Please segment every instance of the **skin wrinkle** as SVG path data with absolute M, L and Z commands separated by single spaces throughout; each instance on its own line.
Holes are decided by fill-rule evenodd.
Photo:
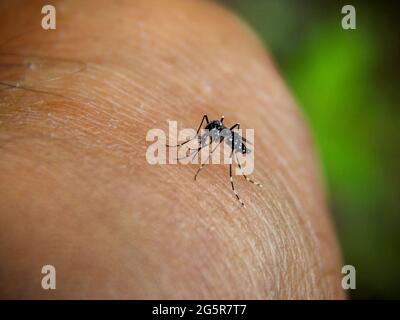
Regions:
M 253 268 L 249 268 L 248 270 L 253 270 Z M 251 272 L 250 275 L 251 277 Z M 213 169 L 212 167 L 211 169 Z M 223 236 L 222 235 L 222 237 L 223 237 Z M 239 238 L 240 238 L 240 237 L 239 236 Z
M 223 238 L 223 236 L 220 237 Z M 205 243 L 206 243 L 206 242 L 205 241 Z M 228 247 L 229 249 L 229 246 Z M 236 268 L 235 267 L 235 269 L 236 269 Z
M 250 223 L 248 222 L 245 224 L 250 225 Z M 254 269 L 252 268 L 248 269 L 250 270 Z M 240 230 L 239 227 L 238 229 Z
M 288 218 L 285 218 L 285 216 L 282 216 L 282 220 L 279 222 L 279 226 L 286 226 L 288 231 L 289 235 L 289 240 L 292 239 L 291 234 L 294 236 L 295 234 L 298 239 L 299 236 L 297 228 L 294 227 L 296 226 L 292 226 L 293 222 L 288 214 Z M 280 212 L 292 212 L 290 208 L 291 207 L 282 207 L 281 203 L 285 203 L 277 200 L 278 207 L 273 211 Z M 293 249 L 286 252 L 286 250 L 282 251 L 282 253 L 286 255 L 286 256 L 282 257 L 281 256 L 281 260 L 285 261 L 288 259 L 287 254 L 292 255 L 293 255 L 293 259 L 296 259 L 296 255 L 293 251 Z M 287 243 L 288 239 L 283 239 L 279 242 L 283 243 Z M 304 246 L 302 245 L 299 245 L 295 247 L 301 248 Z M 298 254 L 300 257 L 302 253 L 301 251 Z M 275 235 L 276 238 L 279 235 Z M 279 198 L 278 194 L 277 197 Z
M 21 147 L 21 142 L 24 143 L 28 142 L 30 147 L 39 147 L 39 143 L 45 146 L 49 144 L 48 140 L 41 138 L 35 141 L 31 138 L 28 139 L 23 139 L 26 141 L 20 141 L 12 146 L 14 149 L 12 154 L 9 150 L 3 154 L 10 156 L 10 162 L 18 164 L 22 168 L 26 167 L 26 171 L 29 172 L 46 176 L 46 175 L 50 175 L 51 179 L 57 180 L 57 183 L 60 183 L 60 189 L 63 189 L 62 186 L 67 186 L 69 182 L 75 180 L 80 181 L 80 187 L 82 187 L 82 190 L 88 190 L 87 194 L 83 194 L 82 198 L 86 201 L 90 198 L 90 189 L 86 184 L 86 188 L 84 185 L 86 181 L 79 176 L 76 176 L 77 172 L 73 170 L 65 170 L 66 175 L 64 174 L 61 180 L 58 174 L 53 174 L 54 170 L 54 166 L 46 160 L 48 157 L 48 155 L 43 155 L 43 159 L 37 159 L 34 163 L 30 165 L 29 161 L 24 160 L 24 157 L 19 155 L 19 151 L 16 147 Z M 58 153 L 65 154 L 65 144 L 58 144 L 57 149 Z M 63 210 L 65 212 L 69 212 L 73 210 Z M 61 208 L 64 209 L 71 209 L 66 207 Z M 28 197 L 30 195 L 24 195 L 24 197 Z M 36 200 L 33 197 L 31 200 L 32 201 Z M 54 141 L 50 144 L 54 145 Z M 6 162 L 7 158 L 4 159 Z
M 185 54 L 184 56 L 186 56 Z
M 293 193 L 293 192 L 292 192 L 289 190 L 290 193 Z M 294 194 L 296 194 L 296 192 L 294 192 Z M 297 199 L 299 198 L 294 198 Z M 290 184 L 289 185 L 290 187 Z
M 53 34 L 51 43 L 35 46 L 39 32 L 29 44 L 39 56 L 46 50 L 46 54 L 84 62 L 88 66 L 84 71 L 46 83 L 42 89 L 64 94 L 73 100 L 14 90 L 0 93 L 11 104 L 0 112 L 3 123 L 0 128 L 11 140 L 16 135 L 36 135 L 41 141 L 19 142 L 0 156 L 1 169 L 12 158 L 27 158 L 23 161 L 12 161 L 7 165 L 12 173 L 25 166 L 28 177 L 14 188 L 22 191 L 37 184 L 39 174 L 44 180 L 29 198 L 39 216 L 51 199 L 41 198 L 39 191 L 44 188 L 50 190 L 54 198 L 48 208 L 46 230 L 32 228 L 30 234 L 34 241 L 55 232 L 51 225 L 53 211 L 60 217 L 66 212 L 67 229 L 53 237 L 60 246 L 66 245 L 63 235 L 70 231 L 69 262 L 61 256 L 57 258 L 64 271 L 69 269 L 69 292 L 78 286 L 83 287 L 78 297 L 87 297 L 91 291 L 98 297 L 108 297 L 273 298 L 319 298 L 341 296 L 340 290 L 331 288 L 340 285 L 323 280 L 326 270 L 337 270 L 335 258 L 328 263 L 322 262 L 319 253 L 323 248 L 336 246 L 331 239 L 322 248 L 318 234 L 331 238 L 329 222 L 324 222 L 326 209 L 320 199 L 319 181 L 314 173 L 315 166 L 308 135 L 304 129 L 303 121 L 271 61 L 255 38 L 236 18 L 213 4 L 196 1 L 158 1 L 154 8 L 147 1 L 123 2 L 112 10 L 103 10 L 101 0 L 97 5 L 101 28 L 95 18 L 83 19 L 84 14 L 76 15 L 76 2 L 66 3 L 60 13 L 63 39 L 77 39 L 72 45 Z M 197 182 L 193 181 L 195 166 L 151 166 L 145 162 L 145 132 L 154 127 L 167 128 L 166 119 L 175 119 L 183 126 L 195 126 L 206 111 L 212 118 L 223 114 L 231 122 L 240 121 L 244 128 L 256 128 L 257 155 L 255 176 L 264 182 L 263 190 L 250 185 L 240 177 L 235 177 L 236 187 L 248 206 L 246 211 L 241 210 L 231 193 L 226 166 L 208 166 Z M 37 173 L 30 173 L 29 158 L 41 163 Z M 13 210 L 23 222 L 25 210 L 16 205 Z M 82 266 L 94 272 L 82 282 Z M 92 5 L 90 0 L 80 8 L 81 12 L 89 11 Z M 10 189 L 1 199 L 17 199 Z M 80 242 L 94 244 L 88 248 L 76 245 Z M 77 34 L 74 30 L 84 23 L 85 27 Z M 10 209 L 9 200 L 0 207 Z M 99 260 L 96 268 L 88 261 Z M 16 128 L 13 124 L 18 121 L 25 122 Z M 59 293 L 61 297 L 69 297 L 66 291 Z M 96 258 L 105 253 L 110 259 Z M 320 225 L 329 227 L 319 233 Z M 23 105 L 30 105 L 32 110 L 23 109 Z
M 256 242 L 261 245 L 256 248 L 255 249 L 256 245 L 255 243 L 252 252 L 256 253 L 255 254 L 256 259 L 259 265 L 259 268 L 254 270 L 253 274 L 256 274 L 261 273 L 263 276 L 263 281 L 267 286 L 268 282 L 268 279 L 270 279 L 269 267 L 273 265 L 274 264 L 269 263 L 266 265 L 264 256 L 265 258 L 267 255 L 267 249 L 266 251 L 262 243 L 266 243 L 268 241 L 267 236 L 266 238 L 267 233 L 264 233 L 264 238 L 262 233 L 261 232 L 258 236 L 256 233 L 255 238 Z M 245 228 L 246 226 L 250 225 L 248 221 L 241 226 L 241 227 Z M 251 235 L 251 230 L 247 230 L 249 235 Z M 252 270 L 251 265 L 248 265 L 249 270 Z M 251 238 L 247 240 L 249 241 L 253 241 Z M 267 293 L 266 291 L 265 294 Z

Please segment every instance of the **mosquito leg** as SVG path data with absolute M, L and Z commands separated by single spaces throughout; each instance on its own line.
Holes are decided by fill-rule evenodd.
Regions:
M 207 125 L 209 122 L 209 120 L 207 115 L 204 115 L 200 124 L 196 132 L 196 135 L 192 138 L 182 143 L 176 145 L 172 145 L 166 144 L 167 147 L 179 147 L 191 141 L 197 137 L 198 137 L 198 134 L 202 126 L 204 121 L 206 121 Z
M 230 182 L 234 193 L 239 202 L 241 203 L 244 208 L 245 206 L 243 202 L 237 193 L 235 189 L 233 181 L 232 168 L 233 157 L 234 149 L 234 140 L 235 136 L 233 132 L 231 132 L 232 135 L 231 156 L 230 154 L 231 161 L 232 160 L 230 164 Z M 238 127 L 241 125 L 237 124 L 233 126 L 229 129 L 232 131 L 233 128 Z M 236 153 L 235 154 L 236 156 Z
M 166 144 L 167 147 L 180 147 L 191 141 L 197 137 L 197 135 L 196 135 L 192 138 L 187 140 L 182 143 L 176 145 L 172 145 Z
M 235 155 L 236 161 L 241 172 L 244 178 L 248 181 L 258 186 L 262 187 L 262 184 L 258 183 L 260 182 L 255 181 L 246 175 L 245 175 L 243 171 L 237 155 L 235 152 Z
M 203 117 L 202 121 L 198 129 L 197 130 L 196 134 L 198 134 L 201 128 L 204 121 L 205 120 L 207 125 L 208 123 L 209 125 L 209 120 L 207 115 L 206 113 Z
M 232 172 L 232 163 L 230 163 L 230 181 L 232 189 L 237 199 L 241 204 L 244 208 L 245 206 L 245 204 L 244 203 L 239 196 L 236 191 L 234 186 Z
M 236 129 L 234 128 L 240 129 L 240 125 L 241 124 L 237 123 L 231 127 L 230 130 Z M 242 141 L 251 145 L 253 145 L 253 143 L 252 143 L 243 137 L 241 137 L 241 139 Z
M 205 147 L 209 146 L 212 141 L 209 138 L 209 142 L 203 144 L 200 136 L 198 136 L 199 138 L 198 142 L 199 146 L 198 148 L 188 148 L 188 150 L 192 151 L 196 151 L 193 153 L 189 153 L 189 155 L 186 155 L 182 157 L 175 159 L 178 160 L 185 159 L 186 157 L 193 156 L 192 159 L 193 162 L 194 158 L 200 151 L 202 149 Z
M 176 160 L 179 160 L 184 159 L 190 156 L 193 156 L 192 159 L 193 162 L 195 156 L 199 153 L 201 149 L 208 146 L 209 144 L 209 143 L 202 145 L 200 141 L 199 142 L 200 147 L 196 148 L 188 148 L 188 150 L 193 151 L 194 151 L 193 153 L 189 153 L 189 155 L 186 155 L 182 157 L 176 158 Z
M 195 177 L 194 175 L 194 180 L 196 180 L 199 173 L 207 163 L 209 159 L 210 155 L 212 155 L 212 154 L 221 143 L 223 140 L 222 138 L 219 143 L 218 143 L 207 157 L 206 161 L 203 162 L 205 163 L 202 163 L 196 172 Z
M 193 155 L 195 156 L 195 154 L 201 150 L 201 147 L 197 148 L 199 149 L 193 149 L 189 148 L 190 151 L 195 151 L 193 152 L 189 152 L 191 153 L 184 155 L 186 156 L 178 157 L 174 160 L 180 160 L 184 159 Z
M 204 146 L 202 146 L 197 149 L 192 158 L 192 162 L 193 161 L 195 157 L 200 151 L 203 147 L 208 146 L 206 145 Z
M 206 145 L 202 146 L 201 143 L 200 139 L 201 139 L 199 135 L 198 138 L 198 143 L 199 147 L 193 148 L 188 147 L 188 150 L 186 151 L 186 155 L 181 157 L 176 158 L 176 160 L 179 160 L 184 159 L 188 157 L 193 155 L 192 151 L 197 151 L 197 152 L 201 150 L 201 148 L 206 147 L 204 146 L 208 146 Z M 189 154 L 187 154 L 187 151 L 189 151 Z
M 246 180 L 252 183 L 261 187 L 263 185 L 255 181 L 246 175 L 244 173 L 240 163 L 236 151 L 235 154 L 236 161 L 243 176 Z M 235 136 L 232 132 L 232 147 L 231 158 L 234 151 L 234 140 Z M 238 124 L 236 124 L 230 128 L 231 132 L 234 128 L 240 128 L 240 124 L 236 123 Z

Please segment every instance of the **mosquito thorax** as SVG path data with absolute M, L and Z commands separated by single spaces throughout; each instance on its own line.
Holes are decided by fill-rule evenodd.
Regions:
M 219 120 L 214 120 L 210 122 L 206 125 L 205 129 L 210 131 L 214 129 L 215 131 L 215 129 L 219 131 L 224 128 L 224 127 L 221 121 Z

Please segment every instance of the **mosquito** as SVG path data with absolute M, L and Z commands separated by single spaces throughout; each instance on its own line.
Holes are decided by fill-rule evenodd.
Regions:
M 201 150 L 203 148 L 209 145 L 214 141 L 218 142 L 216 146 L 207 157 L 205 161 L 201 163 L 194 176 L 194 180 L 196 180 L 198 175 L 208 161 L 210 156 L 223 141 L 231 148 L 230 158 L 233 160 L 233 156 L 234 156 L 242 175 L 247 181 L 262 188 L 262 185 L 244 174 L 243 170 L 238 158 L 238 153 L 247 154 L 252 151 L 245 144 L 252 144 L 244 138 L 240 136 L 238 132 L 233 130 L 240 130 L 240 125 L 238 122 L 229 128 L 224 125 L 224 116 L 222 116 L 220 120 L 215 120 L 209 121 L 208 116 L 204 115 L 195 135 L 195 136 L 177 145 L 165 145 L 168 147 L 175 147 L 179 148 L 184 145 L 197 138 L 199 143 L 198 148 L 194 149 L 190 148 L 188 149 L 194 151 L 193 153 L 188 155 L 195 157 Z M 232 190 L 240 204 L 244 207 L 246 206 L 238 194 L 235 189 L 232 172 L 232 161 L 229 168 L 230 180 Z M 206 123 L 205 128 L 205 133 L 198 135 L 203 126 L 204 122 Z

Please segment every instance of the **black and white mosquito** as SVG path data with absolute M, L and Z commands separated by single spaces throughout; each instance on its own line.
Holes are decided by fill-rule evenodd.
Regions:
M 184 157 L 192 156 L 195 157 L 200 152 L 202 148 L 212 144 L 212 142 L 217 142 L 217 145 L 213 148 L 205 161 L 201 163 L 194 176 L 194 180 L 196 180 L 198 175 L 208 161 L 210 156 L 224 140 L 231 149 L 230 158 L 232 159 L 229 170 L 231 187 L 237 199 L 242 204 L 240 205 L 245 206 L 244 202 L 241 199 L 235 189 L 232 172 L 232 167 L 233 159 L 235 159 L 243 177 L 248 181 L 258 186 L 262 187 L 262 185 L 244 174 L 243 170 L 238 158 L 238 153 L 244 154 L 252 152 L 245 144 L 252 144 L 244 138 L 240 136 L 238 132 L 234 131 L 236 129 L 240 129 L 240 124 L 238 123 L 229 128 L 224 126 L 224 116 L 222 116 L 220 120 L 215 120 L 209 121 L 208 116 L 204 115 L 200 124 L 194 137 L 188 139 L 182 143 L 172 146 L 167 144 L 167 147 L 175 147 L 179 148 L 184 145 L 197 138 L 199 145 L 196 149 L 189 148 L 189 150 L 194 152 Z M 205 131 L 202 135 L 198 135 L 202 127 L 204 122 L 206 122 Z

